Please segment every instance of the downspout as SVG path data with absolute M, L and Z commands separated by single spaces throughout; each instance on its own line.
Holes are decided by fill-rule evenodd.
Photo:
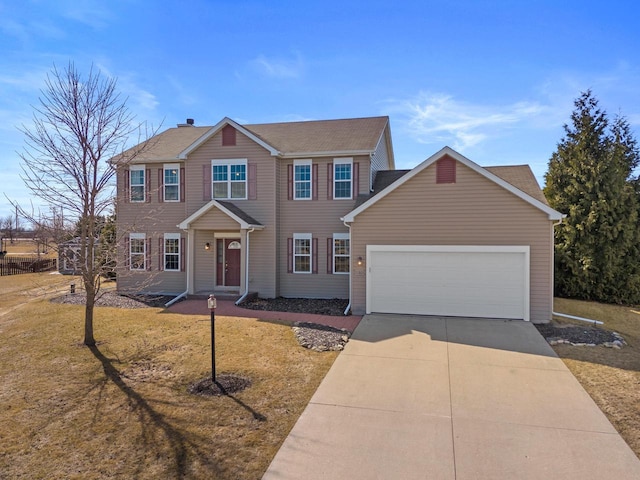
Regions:
M 564 215 L 556 222 L 552 223 L 551 237 L 552 251 L 552 267 L 551 272 L 552 276 L 551 281 L 551 295 L 552 315 L 555 314 L 554 309 L 554 304 L 555 282 L 555 271 L 554 273 L 555 267 L 555 227 L 561 224 L 566 215 Z
M 189 244 L 188 239 L 188 230 L 186 230 L 187 236 L 185 243 L 187 245 L 185 258 L 186 264 L 185 268 L 186 280 L 186 290 L 165 304 L 165 308 L 167 308 L 181 299 L 187 296 L 189 289 L 189 282 L 190 274 L 189 276 L 190 271 L 189 254 L 190 250 L 188 247 Z
M 349 291 L 348 304 L 343 314 L 347 316 L 351 308 L 352 300 L 351 302 L 352 292 L 352 270 L 350 264 L 349 281 Z M 343 224 L 349 229 L 349 243 L 350 255 L 349 260 L 351 265 L 351 249 L 352 245 L 351 240 L 351 229 L 350 224 L 343 220 Z
M 246 250 L 245 273 L 245 291 L 243 295 L 235 302 L 235 305 L 240 305 L 244 300 L 247 296 L 249 292 L 249 234 L 253 232 L 256 229 L 252 228 L 247 230 L 246 237 Z

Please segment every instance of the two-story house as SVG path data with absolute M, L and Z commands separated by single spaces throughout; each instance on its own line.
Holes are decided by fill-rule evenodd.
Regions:
M 552 308 L 553 224 L 563 217 L 548 206 L 528 166 L 482 168 L 446 146 L 412 170 L 396 171 L 388 116 L 367 118 L 243 125 L 226 118 L 213 127 L 196 127 L 192 120 L 162 132 L 134 149 L 142 151 L 132 162 L 117 164 L 117 226 L 122 239 L 118 259 L 118 290 L 182 295 L 230 293 L 242 297 L 251 292 L 263 297 L 345 298 L 354 313 L 386 312 L 498 317 L 549 322 Z

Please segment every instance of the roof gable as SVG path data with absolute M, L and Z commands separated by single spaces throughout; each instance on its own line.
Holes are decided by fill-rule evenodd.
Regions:
M 188 155 L 199 147 L 226 126 L 229 125 L 233 127 L 269 151 L 270 154 L 274 156 L 281 154 L 276 148 L 269 144 L 241 125 L 227 117 L 225 117 L 208 131 L 206 134 L 200 137 L 177 154 L 179 159 L 185 159 Z
M 550 207 L 546 202 L 519 188 L 497 175 L 498 172 L 506 174 L 506 170 L 496 170 L 494 174 L 490 169 L 484 168 L 455 151 L 449 147 L 445 147 L 427 159 L 410 171 L 389 185 L 377 194 L 372 196 L 356 208 L 343 217 L 342 220 L 346 222 L 353 222 L 356 216 L 377 202 L 415 176 L 445 156 L 449 156 L 491 181 L 502 187 L 536 208 L 548 215 L 549 220 L 561 220 L 563 215 Z M 518 177 L 515 174 L 510 176 L 512 181 Z M 529 182 L 528 190 L 533 190 L 532 186 Z M 536 186 L 535 178 L 533 177 Z
M 264 226 L 231 202 L 225 201 L 212 200 L 177 225 L 178 228 L 185 230 L 189 229 L 191 224 L 202 217 L 213 208 L 216 208 L 228 216 L 239 224 L 240 228 L 245 229 L 255 228 L 256 229 L 263 229 Z

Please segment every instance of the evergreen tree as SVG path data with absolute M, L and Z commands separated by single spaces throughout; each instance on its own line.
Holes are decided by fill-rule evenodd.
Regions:
M 575 102 L 575 109 L 571 116 L 571 125 L 564 125 L 565 135 L 549 162 L 549 168 L 545 178 L 545 194 L 551 206 L 568 216 L 555 230 L 555 279 L 556 295 L 614 303 L 640 303 L 640 251 L 639 247 L 637 179 L 631 177 L 640 160 L 637 144 L 624 117 L 617 117 L 611 124 L 591 91 L 586 91 Z

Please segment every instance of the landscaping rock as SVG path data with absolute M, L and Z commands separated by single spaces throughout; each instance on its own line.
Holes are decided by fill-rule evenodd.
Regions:
M 346 330 L 318 324 L 302 322 L 296 322 L 293 327 L 294 334 L 300 345 L 315 351 L 341 351 L 350 338 L 351 332 Z
M 624 340 L 618 333 L 605 330 L 601 328 L 589 325 L 587 326 L 582 326 L 570 324 L 560 324 L 552 322 L 547 324 L 537 324 L 535 325 L 538 330 L 551 345 L 569 344 L 573 346 L 593 346 L 602 345 L 609 348 L 621 348 L 625 344 Z

